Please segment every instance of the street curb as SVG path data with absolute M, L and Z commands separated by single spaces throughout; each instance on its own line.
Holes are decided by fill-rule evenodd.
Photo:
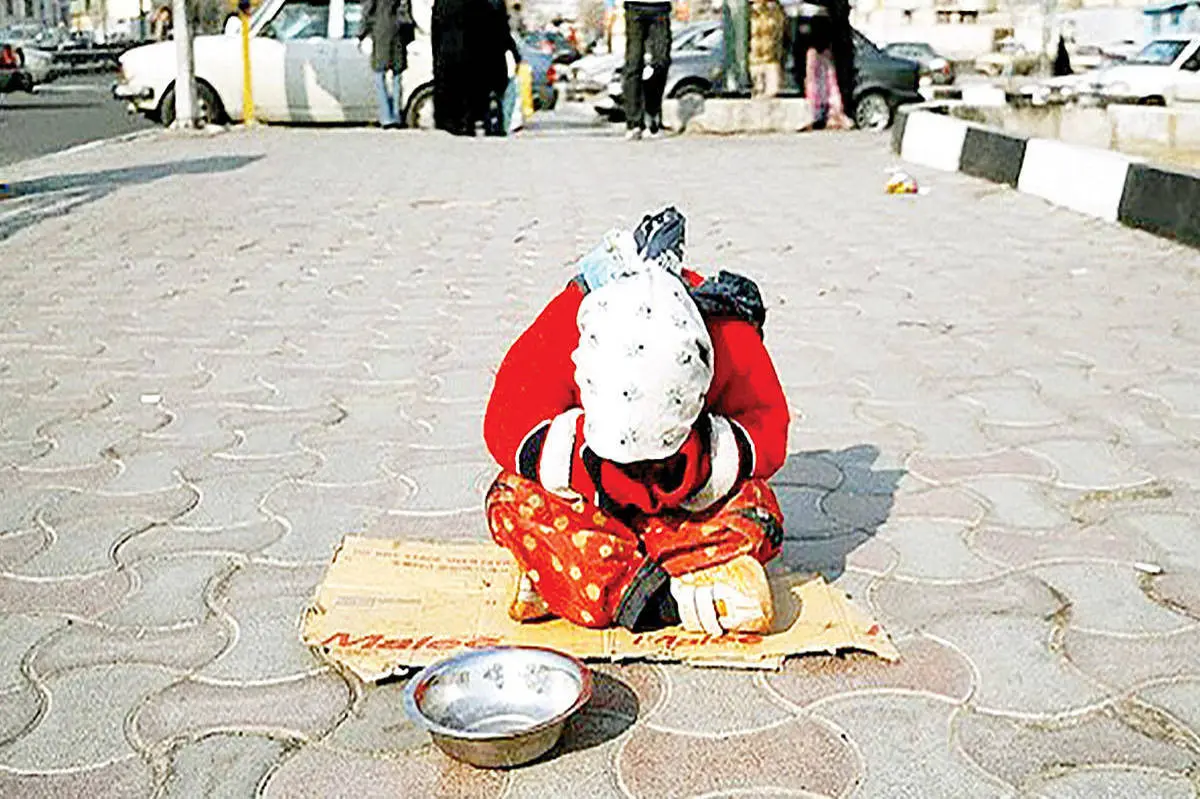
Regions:
M 905 160 L 944 171 L 955 171 L 1005 185 L 1087 215 L 1133 227 L 1200 248 L 1200 175 L 1146 163 L 1145 159 L 1106 150 L 1006 132 L 949 116 L 946 103 L 930 103 L 900 109 L 893 131 L 892 150 Z

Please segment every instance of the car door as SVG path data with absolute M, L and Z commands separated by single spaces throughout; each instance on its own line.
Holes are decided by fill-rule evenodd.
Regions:
M 376 109 L 374 80 L 369 53 L 364 53 L 359 42 L 363 21 L 364 0 L 334 0 L 335 6 L 341 6 L 341 12 L 331 28 L 331 38 L 338 79 L 338 94 L 341 105 L 341 112 L 345 121 L 366 122 L 374 118 Z
M 1192 52 L 1180 64 L 1176 81 L 1175 99 L 1182 103 L 1200 103 L 1200 40 L 1192 42 Z
M 341 110 L 337 97 L 337 76 L 332 44 L 329 36 L 331 0 L 284 0 L 273 16 L 260 27 L 253 43 L 252 70 L 256 115 L 267 121 L 336 121 Z

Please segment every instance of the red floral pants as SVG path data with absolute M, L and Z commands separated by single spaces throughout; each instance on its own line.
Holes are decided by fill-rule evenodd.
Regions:
M 715 566 L 747 553 L 764 564 L 779 553 L 782 540 L 782 516 L 774 493 L 764 480 L 746 480 L 729 499 L 700 514 L 674 512 L 652 517 L 637 517 L 629 526 L 580 497 L 570 501 L 549 492 L 538 483 L 509 472 L 502 472 L 487 493 L 486 510 L 492 535 L 499 544 L 510 550 L 552 612 L 586 627 L 609 627 L 635 574 L 648 561 L 659 565 L 673 576 Z

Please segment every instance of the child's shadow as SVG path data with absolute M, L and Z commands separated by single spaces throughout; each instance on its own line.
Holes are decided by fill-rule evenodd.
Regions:
M 902 470 L 874 470 L 872 466 L 881 452 L 873 445 L 861 445 L 838 451 L 816 451 L 792 454 L 770 482 L 777 495 L 785 520 L 785 529 L 781 565 L 789 572 L 820 573 L 832 582 L 845 571 L 847 555 L 870 538 L 888 518 L 899 482 L 906 472 Z

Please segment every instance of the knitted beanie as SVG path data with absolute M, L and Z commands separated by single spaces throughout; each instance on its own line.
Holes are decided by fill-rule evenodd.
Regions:
M 656 263 L 642 261 L 585 295 L 576 318 L 581 338 L 572 358 L 585 417 L 584 436 L 589 449 L 602 458 L 619 463 L 664 459 L 678 452 L 703 409 L 713 375 L 713 346 L 703 318 L 679 277 Z

